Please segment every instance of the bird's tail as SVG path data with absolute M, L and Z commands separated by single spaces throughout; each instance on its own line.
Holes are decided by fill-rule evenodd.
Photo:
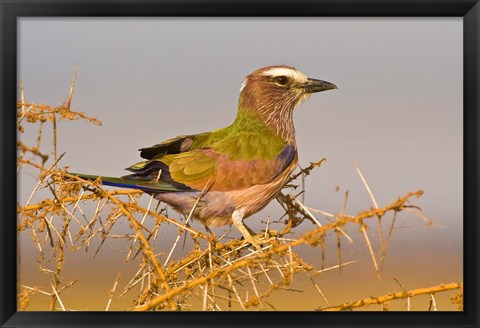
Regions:
M 123 188 L 127 188 L 138 189 L 147 192 L 165 192 L 180 191 L 170 184 L 162 181 L 152 181 L 136 180 L 114 177 L 110 177 L 77 173 L 69 173 L 86 180 L 94 181 L 100 178 L 103 185 L 119 187 Z

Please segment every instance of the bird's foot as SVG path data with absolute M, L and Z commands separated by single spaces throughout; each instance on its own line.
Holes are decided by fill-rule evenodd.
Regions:
M 263 241 L 261 235 L 257 235 L 253 236 L 249 234 L 247 235 L 249 236 L 244 235 L 244 239 L 245 243 L 248 243 L 254 246 L 257 250 L 262 251 L 263 251 L 263 249 L 261 243 Z
M 249 243 L 254 246 L 257 250 L 261 251 L 262 249 L 260 241 L 262 236 L 258 235 L 252 236 L 248 230 L 247 230 L 243 224 L 237 224 L 233 223 L 239 231 L 243 236 L 245 243 Z
M 254 235 L 253 231 L 245 226 L 243 222 L 244 212 L 241 210 L 236 210 L 232 215 L 232 221 L 233 225 L 237 228 L 242 235 L 243 235 L 245 242 L 252 244 L 257 250 L 262 251 L 261 243 L 262 235 Z

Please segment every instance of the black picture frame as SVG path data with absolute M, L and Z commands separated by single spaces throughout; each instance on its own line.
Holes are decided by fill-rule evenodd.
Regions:
M 0 95 L 2 106 L 0 114 L 1 148 L 0 173 L 0 207 L 2 214 L 0 221 L 0 255 L 1 259 L 0 280 L 0 327 L 120 327 L 235 326 L 327 327 L 396 326 L 423 327 L 479 327 L 479 289 L 478 278 L 479 248 L 479 174 L 479 112 L 480 76 L 479 72 L 480 48 L 480 5 L 478 0 L 324 0 L 234 1 L 193 0 L 143 1 L 128 0 L 98 1 L 50 1 L 46 0 L 26 1 L 0 0 L 1 20 L 1 82 Z M 227 17 L 244 16 L 342 16 L 357 17 L 366 16 L 463 17 L 464 47 L 464 232 L 464 312 L 360 312 L 338 313 L 292 312 L 231 312 L 213 313 L 197 312 L 187 313 L 177 312 L 141 313 L 119 312 L 16 312 L 16 117 L 17 17 L 63 16 L 63 17 L 86 16 L 186 16 L 223 16 Z

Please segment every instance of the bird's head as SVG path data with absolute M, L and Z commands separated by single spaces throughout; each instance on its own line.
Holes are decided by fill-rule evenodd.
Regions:
M 314 93 L 338 88 L 333 84 L 325 81 L 309 78 L 304 74 L 295 68 L 283 65 L 278 66 L 270 66 L 259 69 L 248 75 L 244 80 L 241 87 L 240 100 L 245 107 L 259 108 L 265 106 L 270 108 L 285 109 L 287 108 L 292 109 L 297 105 Z
M 257 70 L 248 75 L 244 80 L 241 87 L 239 101 L 239 108 L 256 112 L 268 125 L 278 130 L 290 129 L 292 131 L 278 131 L 282 134 L 293 134 L 292 114 L 295 107 L 305 100 L 314 93 L 320 92 L 337 88 L 334 84 L 324 81 L 307 77 L 305 74 L 293 67 L 282 65 L 265 67 Z

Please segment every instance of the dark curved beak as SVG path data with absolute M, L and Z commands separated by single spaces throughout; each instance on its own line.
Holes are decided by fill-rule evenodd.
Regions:
M 304 90 L 308 93 L 313 93 L 325 91 L 333 89 L 338 89 L 337 86 L 329 82 L 311 78 L 308 78 L 306 82 L 303 85 Z

